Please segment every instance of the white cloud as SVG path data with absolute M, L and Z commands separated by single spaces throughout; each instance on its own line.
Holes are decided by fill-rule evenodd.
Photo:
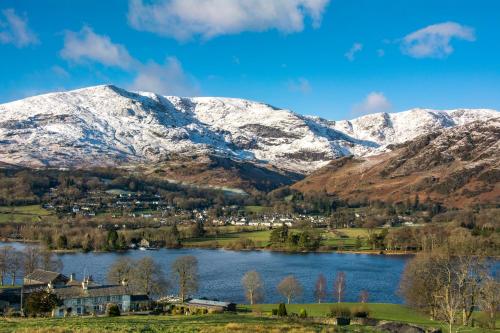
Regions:
M 5 44 L 12 44 L 19 48 L 20 48 L 34 44 L 37 44 L 39 41 L 36 35 L 32 32 L 28 26 L 28 21 L 26 17 L 21 17 L 17 15 L 14 9 L 6 9 L 1 11 L 4 21 L 0 18 L 0 43 Z
M 363 45 L 360 43 L 354 43 L 349 51 L 344 54 L 345 57 L 351 62 L 355 60 L 355 54 L 363 49 Z
M 123 45 L 113 43 L 108 36 L 96 34 L 90 27 L 85 26 L 78 32 L 69 31 L 65 32 L 64 47 L 60 53 L 64 59 L 80 63 L 87 61 L 97 62 L 107 66 L 112 66 L 122 68 L 128 68 L 133 65 L 134 60 Z
M 191 96 L 199 94 L 198 86 L 195 80 L 185 73 L 179 60 L 174 57 L 168 57 L 163 65 L 155 62 L 150 62 L 144 65 L 140 65 L 136 76 L 133 82 L 129 88 L 136 90 L 149 91 L 164 95 L 172 95 Z
M 56 65 L 51 67 L 51 71 L 56 75 L 61 78 L 69 78 L 70 76 L 70 74 L 63 68 L 60 66 Z
M 291 91 L 294 92 L 308 93 L 312 91 L 312 87 L 307 79 L 301 77 L 296 80 L 292 80 L 288 82 L 288 86 Z
M 353 113 L 360 115 L 374 113 L 391 111 L 389 110 L 392 108 L 391 104 L 384 94 L 380 92 L 370 92 L 361 103 L 356 104 L 353 108 Z
M 199 35 L 206 40 L 220 35 L 235 34 L 245 31 L 262 31 L 274 29 L 286 33 L 298 32 L 303 30 L 307 19 L 311 19 L 313 27 L 319 27 L 323 13 L 330 0 L 195 0 L 159 0 L 152 2 L 146 2 L 142 0 L 129 0 L 129 6 L 128 19 L 131 26 L 139 30 L 152 32 L 160 35 L 172 37 L 179 40 L 186 40 Z
M 199 94 L 198 84 L 195 79 L 184 71 L 179 60 L 174 57 L 167 58 L 163 64 L 159 64 L 153 61 L 147 63 L 143 63 L 131 56 L 125 46 L 113 43 L 108 36 L 96 34 L 90 27 L 85 26 L 78 32 L 66 31 L 65 36 L 64 48 L 59 52 L 64 59 L 77 63 L 95 62 L 106 66 L 119 68 L 132 75 L 132 82 L 129 86 L 130 89 L 148 91 L 165 95 L 175 95 L 190 96 Z M 62 67 L 54 66 L 52 69 L 55 74 L 63 77 L 69 75 Z
M 422 58 L 426 57 L 437 58 L 442 58 L 451 54 L 454 50 L 451 44 L 453 38 L 468 41 L 475 41 L 475 36 L 474 29 L 454 22 L 446 22 L 437 24 L 431 25 L 409 34 L 402 39 L 402 49 L 403 53 L 416 58 Z

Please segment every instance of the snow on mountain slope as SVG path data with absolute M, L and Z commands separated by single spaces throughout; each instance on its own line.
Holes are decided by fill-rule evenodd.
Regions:
M 37 166 L 78 166 L 160 161 L 174 154 L 194 155 L 211 154 L 253 161 L 262 164 L 270 164 L 284 170 L 307 173 L 317 169 L 337 157 L 353 154 L 359 156 L 377 153 L 389 144 L 404 142 L 421 134 L 474 121 L 498 117 L 499 113 L 493 110 L 462 110 L 440 111 L 417 109 L 393 114 L 379 113 L 365 116 L 348 121 L 330 121 L 319 118 L 299 115 L 288 110 L 278 109 L 266 104 L 239 99 L 206 97 L 186 98 L 171 96 L 162 96 L 145 92 L 134 93 L 112 86 L 97 86 L 67 92 L 46 94 L 0 105 L 0 161 L 11 164 Z

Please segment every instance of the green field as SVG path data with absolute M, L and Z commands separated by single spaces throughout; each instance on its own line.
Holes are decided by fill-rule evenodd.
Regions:
M 12 206 L 14 207 L 6 206 L 0 206 L 0 223 L 12 222 L 16 223 L 21 222 L 38 222 L 44 219 L 49 219 L 53 217 L 51 212 L 43 208 L 39 205 L 28 205 L 24 206 Z
M 370 312 L 370 317 L 377 319 L 419 324 L 430 324 L 434 323 L 425 316 L 421 314 L 417 313 L 413 310 L 403 305 L 379 303 L 368 303 L 367 306 Z M 313 303 L 309 304 L 292 304 L 286 305 L 288 312 L 299 313 L 301 309 L 305 309 L 310 316 L 320 317 L 324 317 L 328 316 L 331 307 L 338 305 L 334 303 Z M 270 314 L 273 308 L 277 308 L 277 304 L 258 304 L 260 305 L 248 306 L 240 306 L 244 309 L 258 310 Z M 360 303 L 341 303 L 341 306 L 350 308 L 351 309 L 360 305 Z
M 269 332 L 273 333 L 288 332 L 302 333 L 325 332 L 334 332 L 327 329 L 326 325 L 310 323 L 296 323 L 269 317 L 261 317 L 248 314 L 221 314 L 217 315 L 191 316 L 128 316 L 109 318 L 105 317 L 95 318 L 90 318 L 38 319 L 10 319 L 0 320 L 0 332 L 47 333 L 62 333 L 77 332 L 81 333 L 100 332 L 166 332 L 170 333 L 191 332 L 209 333 L 226 332 L 247 332 L 262 333 Z
M 101 317 L 77 317 L 56 319 L 52 318 L 33 318 L 29 319 L 7 318 L 0 320 L 0 332 L 48 333 L 89 332 L 169 332 L 173 333 L 188 332 L 212 333 L 223 332 L 283 333 L 288 332 L 303 333 L 326 332 L 359 332 L 372 333 L 378 331 L 373 327 L 354 325 L 347 326 L 341 329 L 334 327 L 326 317 L 332 304 L 293 304 L 287 305 L 288 313 L 299 313 L 300 309 L 306 309 L 309 316 L 317 317 L 316 319 L 278 318 L 269 316 L 271 309 L 277 308 L 277 304 L 267 304 L 250 306 L 246 305 L 239 306 L 240 313 L 232 314 L 228 313 L 197 316 L 147 315 L 143 316 Z M 417 313 L 402 305 L 390 304 L 368 304 L 371 318 L 415 324 L 428 327 L 439 327 L 444 325 L 430 320 L 424 315 Z M 466 327 L 455 327 L 456 332 L 487 333 L 493 333 L 494 330 Z M 352 307 L 359 306 L 359 303 L 343 303 L 342 306 Z
M 354 250 L 357 242 L 357 237 L 360 237 L 362 246 L 360 250 L 366 249 L 370 249 L 367 245 L 366 241 L 369 237 L 368 230 L 364 228 L 344 228 L 342 229 L 336 229 L 333 231 L 324 231 L 322 235 L 324 240 L 323 239 L 322 245 L 329 246 L 337 247 L 340 249 L 350 250 Z
M 396 304 L 376 303 L 366 303 L 369 310 L 369 317 L 374 319 L 392 321 L 431 327 L 442 327 L 444 333 L 447 326 L 438 322 L 430 320 L 427 315 L 419 313 L 412 309 L 403 305 Z M 338 305 L 334 303 L 312 303 L 310 304 L 292 304 L 286 305 L 288 313 L 300 313 L 300 309 L 305 309 L 309 316 L 320 317 L 327 317 L 332 306 Z M 260 304 L 255 306 L 244 305 L 240 306 L 242 310 L 250 310 L 270 314 L 272 310 L 277 308 L 278 304 Z M 465 327 L 461 327 L 460 332 L 482 333 L 497 332 L 499 331 L 490 330 L 479 328 Z M 347 307 L 351 309 L 360 306 L 360 303 L 341 303 L 341 307 Z M 500 320 L 497 320 L 497 328 L 500 324 Z M 474 314 L 477 318 L 478 313 Z
M 183 241 L 183 245 L 190 247 L 218 247 L 226 247 L 242 239 L 248 239 L 252 240 L 257 248 L 263 248 L 269 245 L 269 238 L 272 230 L 255 230 L 248 228 L 248 231 L 241 231 L 242 227 L 239 227 L 240 231 L 233 227 L 218 227 L 223 232 L 216 236 L 208 236 L 188 239 Z M 323 240 L 321 245 L 325 246 L 336 247 L 340 249 L 351 250 L 355 250 L 356 241 L 358 236 L 361 238 L 362 246 L 359 250 L 370 250 L 366 241 L 368 237 L 368 230 L 363 228 L 355 229 L 351 227 L 346 229 L 337 229 L 333 232 L 322 228 L 321 231 Z M 295 231 L 292 228 L 290 232 Z
M 245 206 L 244 210 L 248 213 L 261 213 L 266 211 L 267 210 L 271 209 L 271 207 L 259 206 Z
M 268 245 L 271 231 L 269 230 L 259 230 L 257 231 L 233 232 L 221 234 L 216 236 L 209 236 L 201 238 L 194 238 L 183 241 L 183 246 L 204 247 L 209 246 L 216 243 L 221 247 L 227 246 L 232 243 L 244 238 L 252 240 L 255 243 L 256 247 L 264 247 Z

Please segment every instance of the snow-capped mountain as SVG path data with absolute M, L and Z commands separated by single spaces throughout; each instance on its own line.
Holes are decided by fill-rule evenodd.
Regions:
M 269 164 L 279 169 L 303 173 L 308 173 L 325 165 L 334 158 L 349 155 L 363 156 L 379 153 L 389 144 L 401 143 L 426 133 L 479 120 L 486 120 L 500 116 L 498 111 L 483 109 L 466 109 L 443 111 L 416 109 L 392 114 L 382 113 L 368 115 L 351 120 L 330 121 L 316 117 L 304 116 L 265 104 L 241 99 L 207 97 L 185 98 L 142 92 L 133 93 L 113 86 L 105 85 L 65 92 L 46 94 L 0 105 L 0 162 L 19 165 L 60 167 L 67 166 L 83 166 L 161 161 L 173 155 L 197 155 L 212 154 L 237 159 L 253 161 L 260 164 Z

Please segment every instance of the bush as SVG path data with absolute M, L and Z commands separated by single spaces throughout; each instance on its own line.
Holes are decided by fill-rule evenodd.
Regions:
M 335 305 L 330 308 L 330 317 L 337 318 L 350 318 L 351 316 L 351 312 L 349 308 L 342 306 Z
M 286 307 L 284 303 L 280 303 L 278 308 L 278 312 L 277 315 L 281 317 L 283 317 L 287 316 L 287 312 Z
M 368 318 L 369 316 L 369 312 L 368 307 L 361 305 L 363 306 L 359 306 L 352 309 L 352 316 L 358 318 Z
M 272 309 L 272 314 L 273 316 L 277 316 L 278 314 L 278 309 Z
M 106 308 L 106 312 L 107 316 L 111 317 L 115 317 L 120 316 L 120 310 L 117 304 L 110 304 L 112 303 L 108 304 Z
M 5 311 L 4 315 L 7 317 L 13 317 L 11 318 L 21 317 L 21 312 L 13 308 L 9 308 Z
M 299 316 L 301 318 L 307 318 L 307 313 L 305 309 L 300 309 Z

